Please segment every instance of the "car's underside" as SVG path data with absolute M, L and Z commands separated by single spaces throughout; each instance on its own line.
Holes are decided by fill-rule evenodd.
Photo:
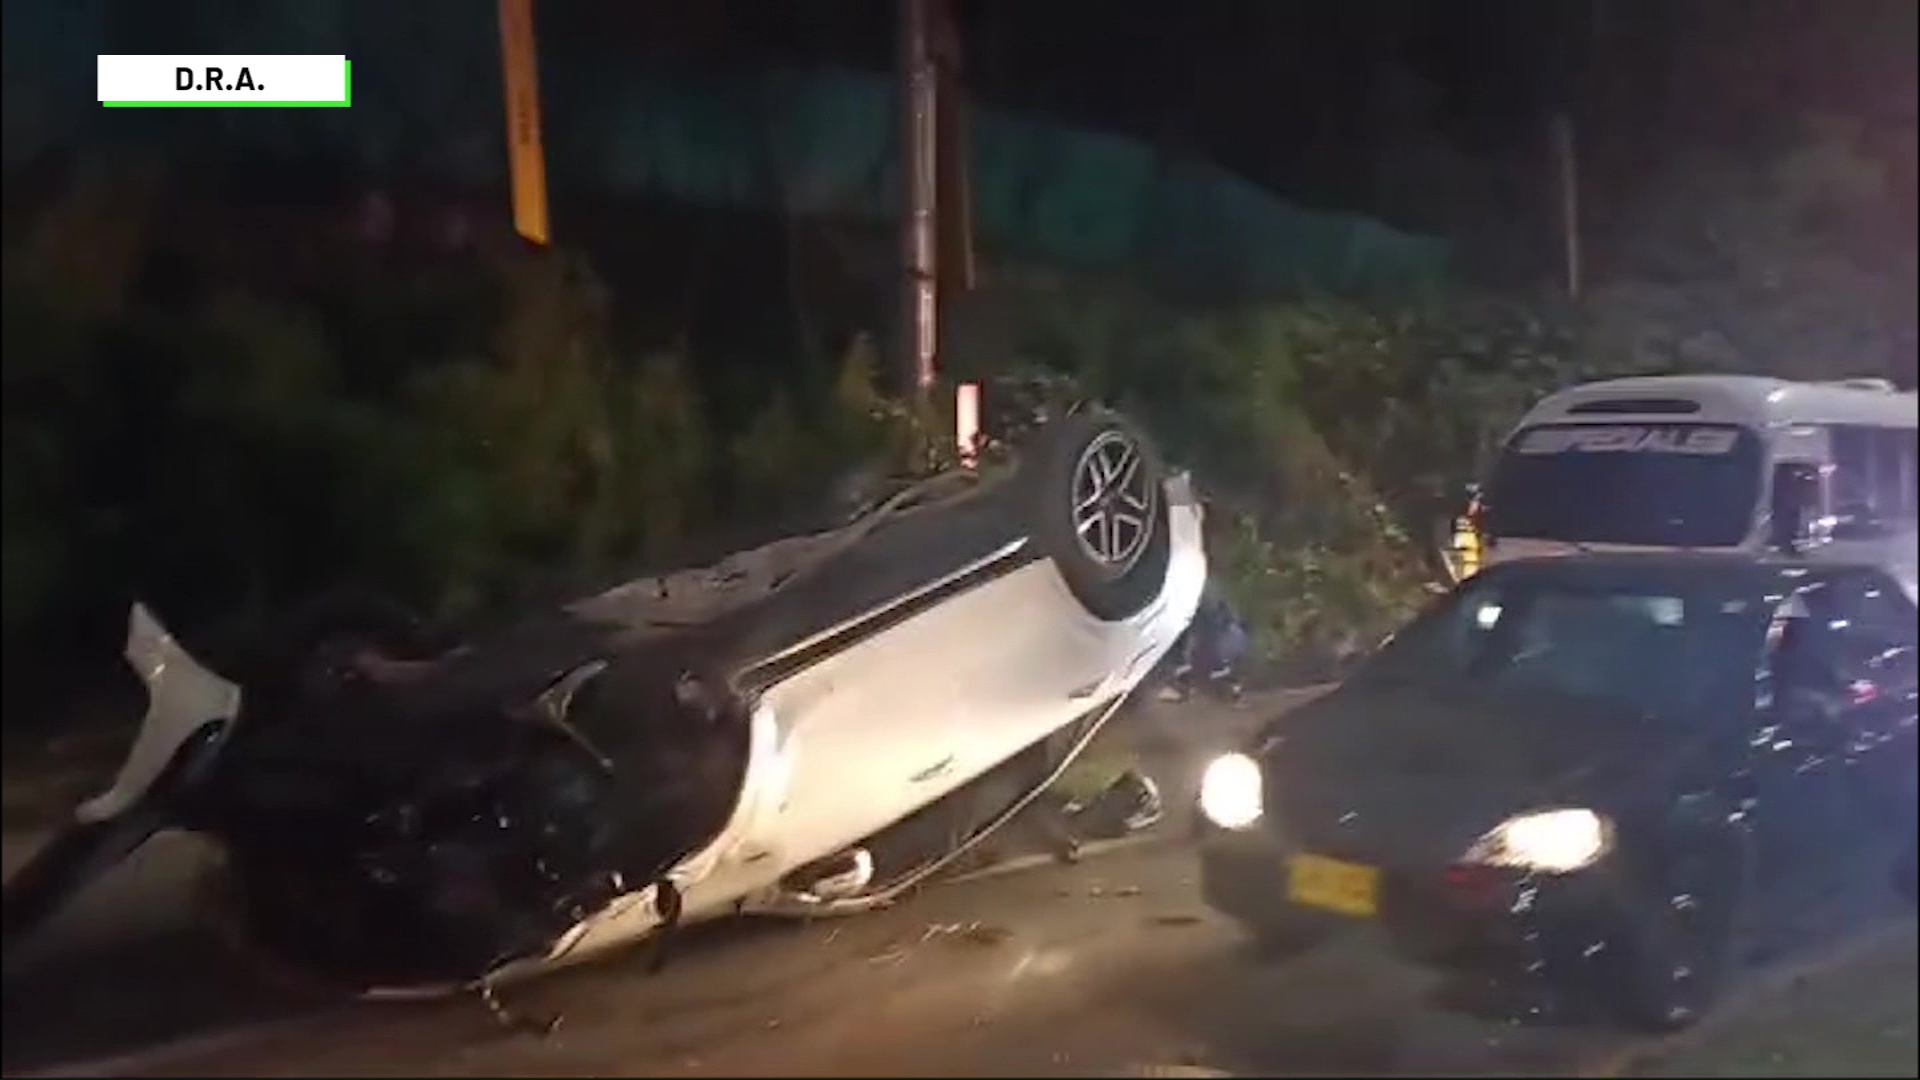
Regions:
M 207 747 L 186 764 L 187 736 L 153 735 L 158 750 L 136 749 L 120 780 L 46 855 L 7 883 L 9 946 L 117 856 L 161 828 L 184 828 L 213 837 L 225 853 L 222 894 L 238 936 L 275 958 L 350 988 L 468 986 L 551 956 L 569 935 L 617 899 L 647 893 L 659 923 L 670 929 L 683 914 L 674 872 L 740 820 L 766 735 L 755 708 L 769 689 L 947 602 L 1047 557 L 1029 537 L 1034 484 L 1016 470 L 947 473 L 902 489 L 836 528 L 777 540 L 703 568 L 635 579 L 462 644 L 429 644 L 403 616 L 351 602 L 310 618 L 267 660 L 244 673 L 244 710 L 233 716 L 207 705 L 168 717 L 169 679 L 223 685 L 166 635 L 137 608 L 128 655 L 150 684 L 149 727 L 199 728 Z M 905 804 L 891 823 L 786 874 L 756 897 L 760 910 L 858 911 L 918 881 L 1010 817 L 1067 764 L 1125 695 L 1119 690 L 1080 703 L 1080 720 L 1050 732 L 927 805 Z

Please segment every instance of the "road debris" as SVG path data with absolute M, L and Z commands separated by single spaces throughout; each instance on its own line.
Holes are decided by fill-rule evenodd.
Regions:
M 1012 937 L 1012 931 L 1005 927 L 977 924 L 976 922 L 964 935 L 964 940 L 977 945 L 1000 945 Z
M 1002 926 L 989 925 L 978 921 L 964 923 L 939 923 L 929 925 L 920 939 L 921 944 L 940 937 L 953 937 L 971 944 L 984 945 L 998 945 L 1012 937 L 1012 931 Z
M 556 1034 L 565 1019 L 562 1014 L 530 1014 L 512 1009 L 501 1000 L 494 985 L 490 982 L 481 985 L 478 992 L 479 998 L 491 1017 L 504 1031 L 515 1034 L 529 1034 L 541 1038 L 546 1038 Z
M 867 963 L 876 965 L 901 963 L 910 955 L 913 949 L 938 939 L 946 939 L 977 946 L 997 946 L 1012 938 L 1014 932 L 1007 927 L 975 921 L 928 924 L 920 935 L 911 945 L 894 942 L 878 953 L 867 957 Z

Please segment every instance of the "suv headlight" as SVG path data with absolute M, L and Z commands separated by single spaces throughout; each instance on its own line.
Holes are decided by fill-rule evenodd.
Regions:
M 1229 753 L 1216 758 L 1206 766 L 1200 785 L 1200 808 L 1203 815 L 1213 824 L 1223 829 L 1236 830 L 1249 827 L 1261 817 L 1263 812 L 1263 779 L 1259 764 L 1250 756 L 1240 753 Z
M 1479 839 L 1464 856 L 1464 861 L 1476 864 L 1507 867 L 1548 874 L 1567 874 L 1586 868 L 1601 859 L 1613 846 L 1613 823 L 1590 809 L 1562 808 L 1537 811 L 1510 818 Z

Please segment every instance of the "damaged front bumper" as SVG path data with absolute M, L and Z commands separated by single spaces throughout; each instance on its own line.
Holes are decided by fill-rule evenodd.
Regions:
M 584 680 L 565 675 L 529 707 L 471 709 L 444 715 L 413 715 L 377 686 L 344 692 L 281 715 L 250 715 L 240 687 L 199 663 L 141 606 L 130 613 L 126 658 L 147 686 L 149 706 L 134 744 L 110 790 L 78 807 L 73 821 L 6 883 L 6 943 L 10 961 L 54 913 L 157 832 L 177 828 L 205 835 L 222 851 L 220 895 L 233 935 L 277 962 L 346 989 L 384 996 L 421 996 L 489 983 L 509 971 L 542 967 L 593 944 L 610 925 L 627 941 L 675 920 L 680 887 L 667 871 L 695 879 L 709 867 L 713 835 L 742 802 L 745 740 L 724 700 L 700 726 L 680 757 L 729 758 L 701 775 L 728 778 L 693 793 L 712 810 L 701 820 L 686 819 L 672 798 L 616 781 L 614 764 L 565 724 L 565 711 Z M 646 908 L 645 925 L 635 925 L 634 908 Z

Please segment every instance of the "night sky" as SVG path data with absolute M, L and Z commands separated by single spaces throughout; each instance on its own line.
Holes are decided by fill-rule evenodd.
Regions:
M 1183 5 L 1124 0 L 1099 3 L 960 0 L 966 85 L 977 100 L 1136 136 L 1154 144 L 1211 158 L 1267 184 L 1327 206 L 1353 202 L 1345 181 L 1362 168 L 1381 121 L 1434 128 L 1451 141 L 1479 149 L 1508 149 L 1534 140 L 1550 103 L 1564 88 L 1553 60 L 1568 48 L 1567 21 L 1584 16 L 1584 6 L 1514 0 L 1472 0 L 1443 4 L 1409 0 L 1308 4 L 1231 0 Z M 606 51 L 667 64 L 829 63 L 882 71 L 890 64 L 894 38 L 892 5 L 885 0 L 803 4 L 726 0 L 682 5 L 550 3 L 541 9 L 543 45 L 554 53 Z
M 1337 3 L 1223 0 L 1175 4 L 1145 0 L 958 0 L 968 86 L 978 100 L 1114 131 L 1218 161 L 1291 197 L 1321 206 L 1407 216 L 1395 207 L 1371 207 L 1363 177 L 1379 168 L 1382 147 L 1428 139 L 1461 153 L 1506 160 L 1508 169 L 1535 167 L 1548 114 L 1564 106 L 1579 116 L 1605 174 L 1608 142 L 1632 144 L 1637 153 L 1678 141 L 1756 138 L 1769 125 L 1804 110 L 1838 111 L 1913 130 L 1915 3 L 1901 0 L 1351 0 Z M 889 0 L 653 0 L 538 0 L 536 11 L 545 71 L 555 74 L 580 61 L 607 60 L 626 66 L 840 65 L 884 71 L 891 63 L 895 21 Z M 367 35 L 390 33 L 380 0 L 308 0 L 297 7 L 266 0 L 10 0 L 6 6 L 9 143 L 33 100 L 59 104 L 75 90 L 55 85 L 57 59 L 69 52 L 88 82 L 95 51 L 206 51 L 213 30 L 228 51 L 311 51 L 337 42 L 350 53 L 367 51 Z M 477 112 L 498 111 L 491 76 L 493 5 L 479 0 L 419 0 L 407 6 L 413 41 L 396 51 L 425 67 L 464 65 Z
M 1209 2 L 958 0 L 969 90 L 981 101 L 1050 114 L 1208 156 L 1272 186 L 1322 205 L 1353 203 L 1352 181 L 1383 142 L 1424 131 L 1467 153 L 1506 156 L 1537 151 L 1550 113 L 1567 107 L 1601 138 L 1740 142 L 1801 111 L 1836 112 L 1912 129 L 1915 112 L 1915 4 L 1901 0 L 1360 0 L 1337 3 L 1213 0 Z M 879 69 L 889 64 L 894 25 L 888 0 L 795 4 L 758 0 L 665 4 L 549 3 L 540 14 L 547 47 L 689 63 L 816 61 Z

